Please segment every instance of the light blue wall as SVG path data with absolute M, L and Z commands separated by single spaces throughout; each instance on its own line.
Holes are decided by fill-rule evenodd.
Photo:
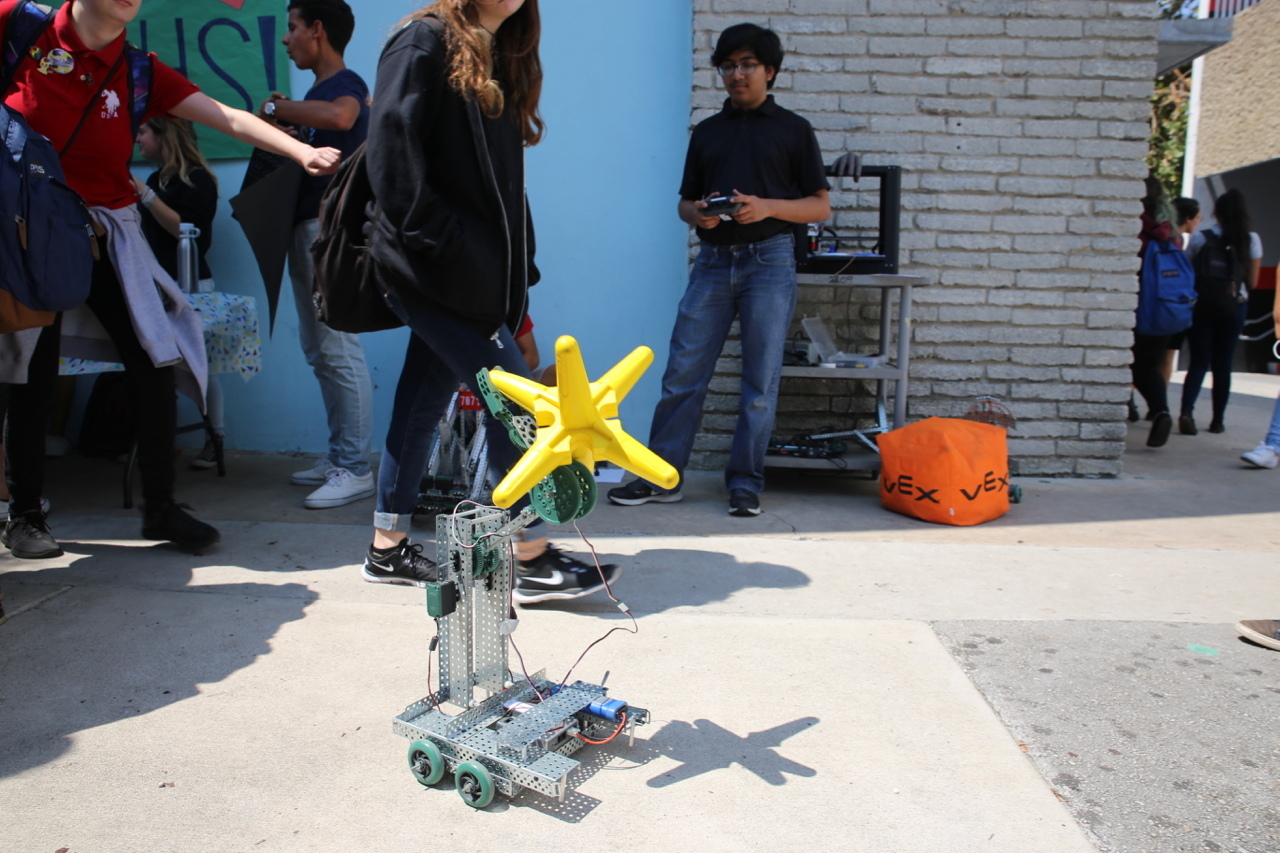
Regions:
M 645 441 L 658 390 L 675 309 L 685 285 L 687 229 L 675 216 L 690 110 L 692 23 L 691 0 L 648 0 L 644 3 L 605 3 L 600 0 L 544 0 L 542 54 L 546 76 L 541 108 L 549 130 L 543 143 L 528 153 L 529 192 L 536 229 L 542 281 L 532 292 L 531 311 L 544 361 L 550 360 L 556 335 L 573 334 L 581 344 L 593 379 L 635 347 L 646 343 L 658 354 L 654 365 L 624 404 L 621 415 L 627 429 Z M 251 450 L 323 452 L 329 434 L 319 391 L 297 343 L 297 318 L 286 277 L 274 337 L 268 340 L 265 295 L 252 255 L 226 200 L 237 192 L 244 172 L 243 160 L 215 164 L 223 195 L 209 260 L 220 289 L 259 298 L 263 336 L 263 371 L 249 382 L 224 374 L 229 446 Z M 357 32 L 346 53 L 347 63 L 373 86 L 380 47 L 396 21 L 419 4 L 402 0 L 349 0 L 357 16 Z M 375 386 L 374 450 L 382 447 L 408 334 L 400 330 L 362 336 Z M 293 71 L 295 97 L 307 91 L 312 77 Z

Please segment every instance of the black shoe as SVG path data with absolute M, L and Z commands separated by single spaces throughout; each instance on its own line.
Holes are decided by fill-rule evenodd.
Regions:
M 1180 434 L 1185 435 L 1194 436 L 1199 433 L 1192 415 L 1183 413 L 1179 418 L 1178 425 Z
M 606 494 L 611 503 L 626 506 L 635 506 L 650 502 L 660 502 L 665 503 L 678 502 L 682 500 L 682 494 L 678 488 L 671 492 L 663 492 L 653 488 L 641 480 L 636 480 L 624 486 L 612 489 Z
M 368 582 L 410 585 L 422 588 L 438 580 L 438 567 L 435 562 L 422 554 L 422 545 L 414 544 L 406 537 L 396 547 L 389 549 L 376 549 L 371 546 L 367 554 L 362 573 L 363 578 Z
M 1150 447 L 1163 447 L 1167 442 L 1173 426 L 1172 416 L 1166 411 L 1155 414 L 1146 444 Z
M 64 552 L 52 536 L 44 513 L 39 511 L 30 511 L 16 518 L 10 517 L 0 537 L 0 543 L 9 549 L 14 557 L 29 559 L 45 559 L 63 556 Z
M 145 510 L 141 536 L 147 540 L 172 542 L 186 549 L 199 550 L 210 546 L 219 541 L 221 535 L 215 528 L 194 518 L 185 511 L 191 508 L 170 501 L 156 511 Z
M 4 624 L 7 619 L 3 606 L 3 593 L 0 589 L 0 625 Z
M 588 564 L 567 555 L 552 546 L 548 546 L 547 550 L 540 556 L 532 560 L 519 561 L 516 586 L 512 593 L 516 603 L 527 604 L 551 600 L 572 599 L 590 594 L 604 588 L 607 582 L 611 584 L 620 576 L 621 570 L 613 564 L 603 564 L 598 568 L 593 564 Z
M 1208 432 L 1212 434 L 1221 434 L 1225 432 L 1225 427 L 1223 421 L 1219 420 L 1213 420 L 1208 428 Z
M 730 490 L 730 514 L 739 517 L 751 517 L 758 516 L 761 512 L 758 495 L 747 489 L 739 488 Z
M 1129 422 L 1136 422 L 1140 420 L 1140 412 L 1131 394 L 1128 403 L 1128 418 Z

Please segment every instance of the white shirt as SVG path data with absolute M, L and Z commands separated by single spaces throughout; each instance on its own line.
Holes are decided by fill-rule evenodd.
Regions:
M 1205 243 L 1205 238 L 1202 231 L 1197 231 L 1191 235 L 1186 250 L 1189 257 L 1194 258 Z M 1260 259 L 1263 255 L 1263 247 L 1259 235 L 1255 232 L 1250 232 L 1250 259 Z M 1221 236 L 1222 230 L 1220 225 L 1216 224 L 1211 228 L 1216 235 Z

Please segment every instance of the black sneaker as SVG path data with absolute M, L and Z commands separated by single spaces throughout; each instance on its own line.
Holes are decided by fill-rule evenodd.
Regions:
M 594 563 L 588 564 L 567 555 L 552 546 L 548 546 L 547 550 L 540 556 L 532 560 L 519 562 L 513 598 L 517 603 L 528 604 L 551 600 L 572 599 L 588 595 L 604 588 L 606 579 L 611 585 L 620 575 L 622 571 L 613 564 L 602 564 L 598 570 Z
M 1198 430 L 1193 416 L 1185 413 L 1180 415 L 1178 422 L 1179 432 L 1183 435 L 1194 436 L 1198 434 Z
M 142 537 L 147 540 L 172 542 L 186 549 L 199 550 L 210 546 L 219 541 L 220 533 L 213 527 L 194 518 L 185 511 L 191 507 L 170 501 L 157 510 L 145 509 L 142 530 Z
M 410 585 L 423 588 L 438 579 L 438 567 L 435 562 L 422 554 L 422 545 L 414 544 L 406 537 L 399 545 L 391 549 L 375 549 L 371 545 L 367 553 L 362 573 L 363 578 L 368 582 Z
M 1150 447 L 1161 447 L 1167 443 L 1173 424 L 1171 415 L 1167 412 L 1160 412 L 1155 415 L 1146 443 Z
M 29 559 L 45 559 L 63 556 L 64 552 L 52 536 L 44 512 L 32 511 L 15 518 L 10 517 L 0 537 L 0 543 L 9 549 L 14 557 Z
M 730 514 L 739 517 L 751 517 L 758 516 L 761 512 L 758 495 L 747 489 L 739 488 L 730 490 Z
M 612 489 L 606 494 L 611 503 L 626 506 L 636 506 L 651 502 L 671 503 L 682 501 L 682 494 L 678 488 L 671 492 L 665 492 L 655 489 L 641 480 L 636 480 L 624 486 Z

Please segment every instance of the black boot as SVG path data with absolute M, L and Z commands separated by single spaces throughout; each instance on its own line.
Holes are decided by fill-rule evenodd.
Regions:
M 184 507 L 170 500 L 154 511 L 148 506 L 144 512 L 142 535 L 144 539 L 156 541 L 170 541 L 189 549 L 198 550 L 209 546 L 220 540 L 220 534 L 215 528 L 196 519 L 187 513 Z

